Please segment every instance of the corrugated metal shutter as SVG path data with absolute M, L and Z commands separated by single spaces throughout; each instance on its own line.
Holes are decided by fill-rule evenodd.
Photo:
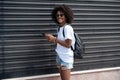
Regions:
M 91 0 L 69 1 L 51 1 L 43 0 L 45 1 L 31 0 L 4 0 L 3 2 L 4 24 L 0 30 L 2 32 L 4 32 L 4 34 L 0 35 L 0 37 L 2 37 L 1 41 L 4 45 L 0 45 L 0 49 L 4 48 L 4 52 L 0 53 L 0 57 L 4 62 L 4 66 L 0 67 L 1 72 L 3 69 L 4 73 L 1 74 L 5 76 L 2 78 L 5 78 L 34 75 L 41 74 L 48 74 L 56 72 L 55 59 L 54 44 L 50 43 L 43 38 L 40 34 L 44 32 L 49 33 L 56 34 L 56 29 L 57 29 L 55 25 L 51 20 L 51 15 L 50 17 L 51 11 L 55 5 L 64 3 L 68 5 L 73 9 L 75 18 L 73 23 L 72 25 L 75 30 L 75 32 L 79 33 L 85 44 L 85 52 L 84 59 L 79 60 L 75 60 L 75 68 L 72 70 L 81 70 L 99 68 L 120 66 L 120 1 L 113 1 L 105 0 L 107 1 L 95 0 Z
M 3 52 L 4 50 L 3 45 L 4 47 L 3 40 L 3 36 L 2 38 L 3 32 L 3 3 L 4 2 L 0 1 L 0 80 L 3 75 L 4 70 L 3 66 L 4 68 L 4 57 Z
M 55 63 L 55 54 L 52 47 L 53 44 L 49 43 L 44 37 L 41 37 L 41 33 L 45 32 L 48 33 L 55 33 L 55 28 L 51 21 L 50 15 L 51 11 L 51 5 L 47 4 L 49 3 L 44 3 L 38 2 L 33 0 L 32 2 L 30 1 L 12 0 L 4 0 L 4 61 L 5 59 L 4 64 L 4 77 L 16 77 L 20 76 L 27 75 L 43 74 L 47 74 L 53 72 L 54 68 L 56 68 Z
M 73 24 L 75 29 L 80 35 L 82 37 L 85 44 L 86 53 L 85 55 L 85 59 L 80 60 L 75 62 L 76 70 L 79 69 L 81 70 L 86 69 L 92 69 L 96 68 L 109 67 L 118 66 L 120 63 L 120 1 L 115 1 L 105 0 L 107 1 L 95 0 L 91 1 L 86 0 L 88 1 L 81 1 L 73 6 L 73 9 L 75 13 L 75 17 L 74 24 Z

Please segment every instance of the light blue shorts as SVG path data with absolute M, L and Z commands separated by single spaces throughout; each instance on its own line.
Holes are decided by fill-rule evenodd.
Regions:
M 73 67 L 73 63 L 69 63 L 62 61 L 58 55 L 56 57 L 56 61 L 57 67 L 63 69 L 61 70 L 72 69 Z

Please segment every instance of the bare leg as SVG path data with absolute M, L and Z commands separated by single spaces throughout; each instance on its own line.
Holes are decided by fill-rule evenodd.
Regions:
M 70 80 L 70 77 L 71 69 L 67 69 L 65 70 L 59 69 L 60 75 L 62 80 Z

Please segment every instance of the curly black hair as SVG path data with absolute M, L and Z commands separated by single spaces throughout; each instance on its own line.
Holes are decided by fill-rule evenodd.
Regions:
M 66 20 L 67 23 L 70 24 L 72 23 L 73 19 L 73 12 L 70 7 L 67 7 L 69 6 L 62 4 L 64 5 L 60 5 L 54 8 L 52 12 L 52 20 L 56 22 L 57 24 L 58 22 L 56 16 L 57 12 L 60 11 L 64 13 Z

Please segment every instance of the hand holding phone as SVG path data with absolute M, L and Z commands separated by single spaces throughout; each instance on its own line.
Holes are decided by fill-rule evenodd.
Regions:
M 55 42 L 56 37 L 52 36 L 54 35 L 49 34 L 45 34 L 46 39 L 50 42 Z

